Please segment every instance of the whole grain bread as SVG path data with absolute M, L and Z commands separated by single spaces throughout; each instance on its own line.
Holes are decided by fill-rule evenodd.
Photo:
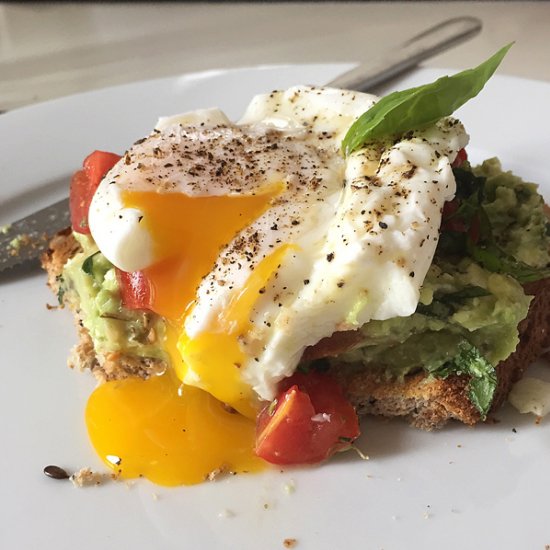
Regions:
M 408 375 L 403 382 L 387 381 L 370 372 L 348 365 L 338 365 L 331 368 L 331 372 L 343 387 L 345 392 L 360 414 L 404 417 L 413 426 L 428 430 L 440 427 L 452 419 L 471 425 L 481 421 L 480 415 L 468 397 L 468 378 L 464 376 L 451 376 L 443 380 L 430 377 L 423 373 Z M 521 378 L 526 368 L 541 355 L 550 344 L 550 278 L 525 285 L 526 293 L 533 296 L 528 315 L 519 325 L 520 342 L 514 353 L 496 367 L 498 383 L 491 411 L 495 411 L 505 400 L 513 384 Z M 136 376 L 144 378 L 164 370 L 165 366 L 162 361 L 132 357 L 121 354 L 96 354 L 92 341 L 82 322 L 81 313 L 77 305 L 67 297 L 63 297 L 64 304 L 74 311 L 80 341 L 74 348 L 69 360 L 69 366 L 91 370 L 99 380 L 108 380 Z M 49 248 L 42 256 L 42 264 L 48 275 L 48 284 L 54 293 L 58 293 L 60 275 L 67 260 L 79 252 L 80 247 L 68 229 L 59 233 L 52 241 Z M 359 341 L 361 335 L 357 331 L 338 332 L 305 351 L 304 358 L 308 360 L 328 356 L 335 356 L 342 351 L 350 348 Z

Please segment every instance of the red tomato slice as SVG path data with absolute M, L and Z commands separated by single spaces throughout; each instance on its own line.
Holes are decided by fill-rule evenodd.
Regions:
M 71 179 L 69 200 L 70 204 L 71 223 L 74 231 L 83 234 L 89 234 L 90 232 L 88 225 L 88 213 L 90 204 L 94 194 L 101 181 L 105 175 L 119 160 L 121 156 L 111 153 L 99 151 L 94 151 L 83 161 L 83 169 L 76 172 Z
M 335 452 L 348 446 L 359 434 L 358 417 L 353 407 L 346 399 L 340 386 L 330 376 L 318 373 L 302 374 L 298 373 L 282 382 L 280 396 L 271 404 L 263 409 L 258 418 L 257 427 L 256 454 L 267 461 L 276 464 L 307 464 L 316 463 L 326 459 Z
M 92 186 L 98 187 L 102 179 L 113 166 L 117 163 L 121 156 L 114 153 L 99 151 L 96 150 L 92 153 L 84 160 L 83 165 Z
M 481 226 L 480 219 L 479 215 L 476 214 L 473 218 L 470 226 L 468 230 L 468 235 L 470 239 L 473 244 L 478 244 L 480 237 Z
M 86 234 L 90 233 L 87 220 L 89 205 L 95 189 L 91 189 L 89 180 L 84 170 L 78 170 L 72 177 L 70 185 L 70 195 L 69 199 L 71 222 L 72 227 L 75 232 Z
M 313 428 L 311 418 L 315 416 L 315 411 L 308 395 L 300 391 L 297 386 L 292 386 L 279 397 L 277 407 L 272 417 L 265 408 L 258 418 L 258 434 L 256 444 L 256 454 L 267 461 L 277 464 L 295 464 L 309 461 L 309 449 L 304 449 L 304 442 L 310 442 L 313 434 Z
M 116 273 L 119 284 L 121 295 L 121 301 L 123 306 L 129 309 L 151 309 L 152 301 L 152 289 L 150 283 L 143 271 L 125 272 L 116 267 Z
M 444 203 L 442 214 L 442 218 L 441 231 L 449 231 L 463 233 L 467 231 L 467 227 L 465 221 L 461 218 L 455 215 L 460 206 L 459 199 L 455 198 L 453 200 Z
M 455 215 L 460 206 L 460 202 L 458 198 L 455 198 L 451 201 L 444 203 L 442 214 L 442 219 L 441 230 L 462 233 L 467 233 L 472 243 L 477 244 L 480 238 L 480 219 L 478 214 L 473 215 L 469 225 L 469 227 L 464 219 Z
M 466 150 L 464 148 L 460 150 L 459 150 L 455 159 L 452 164 L 452 168 L 460 167 L 468 158 Z

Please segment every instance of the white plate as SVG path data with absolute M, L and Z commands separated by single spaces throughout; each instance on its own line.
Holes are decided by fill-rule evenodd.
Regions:
M 366 419 L 360 445 L 372 457 L 367 463 L 348 453 L 316 468 L 240 476 L 194 487 L 163 489 L 142 480 L 131 487 L 117 482 L 80 491 L 67 482 L 57 482 L 43 476 L 42 467 L 53 462 L 72 470 L 85 465 L 102 468 L 88 443 L 83 420 L 83 406 L 92 385 L 89 375 L 67 371 L 64 361 L 76 337 L 68 311 L 48 311 L 44 305 L 55 301 L 45 286 L 45 275 L 37 273 L 26 278 L 0 283 L 0 340 L 2 380 L 0 384 L 0 549 L 119 549 L 281 549 L 285 538 L 297 538 L 299 550 L 423 548 L 428 549 L 500 548 L 543 548 L 550 543 L 548 512 L 550 421 L 536 425 L 532 416 L 521 416 L 506 406 L 498 416 L 501 423 L 473 428 L 456 425 L 437 433 L 422 433 L 397 422 Z M 120 151 L 151 129 L 158 116 L 218 104 L 231 116 L 238 117 L 252 94 L 301 82 L 322 83 L 347 67 L 342 65 L 308 65 L 220 71 L 138 83 L 69 97 L 10 112 L 0 117 L 0 225 L 66 193 L 67 178 L 87 153 L 95 148 Z M 472 137 L 470 151 L 475 160 L 497 153 L 507 167 L 542 184 L 546 197 L 550 197 L 550 182 L 547 169 L 550 84 L 498 76 L 459 113 Z M 420 70 L 400 82 L 400 88 L 430 81 L 443 71 Z M 296 492 L 288 495 L 284 488 L 293 480 Z M 549 379 L 541 366 L 537 371 Z

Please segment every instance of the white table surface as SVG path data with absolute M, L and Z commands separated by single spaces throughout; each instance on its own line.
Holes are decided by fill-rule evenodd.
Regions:
M 506 43 L 515 40 L 516 44 L 501 66 L 500 73 L 550 81 L 550 2 L 399 2 L 363 3 L 332 2 L 314 3 L 280 3 L 114 4 L 0 4 L 0 110 L 6 110 L 55 97 L 116 84 L 194 71 L 263 64 L 372 60 L 386 49 L 447 18 L 462 15 L 475 15 L 483 21 L 484 28 L 481 35 L 454 49 L 431 59 L 425 65 L 460 69 L 475 65 Z

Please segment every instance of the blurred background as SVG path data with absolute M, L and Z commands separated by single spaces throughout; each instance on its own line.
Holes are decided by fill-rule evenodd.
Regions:
M 484 30 L 478 37 L 425 63 L 429 66 L 462 68 L 474 65 L 504 44 L 514 40 L 516 44 L 502 65 L 501 73 L 550 81 L 550 2 L 343 2 L 225 3 L 136 4 L 16 3 L 0 4 L 0 110 L 6 110 L 55 97 L 122 83 L 195 71 L 242 66 L 307 62 L 353 61 L 374 59 L 382 52 L 445 19 L 462 15 L 473 15 L 483 20 Z

